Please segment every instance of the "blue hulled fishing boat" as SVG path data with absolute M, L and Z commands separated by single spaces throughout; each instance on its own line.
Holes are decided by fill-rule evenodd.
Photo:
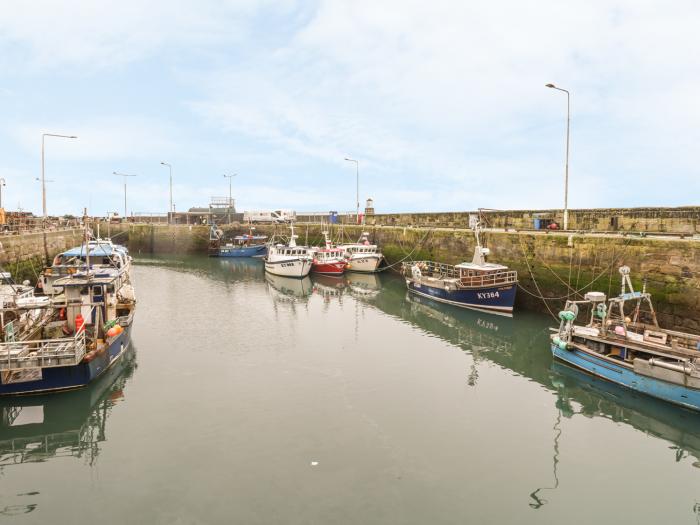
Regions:
M 650 296 L 645 286 L 641 292 L 633 290 L 629 267 L 623 266 L 620 270 L 622 284 L 620 296 L 608 299 L 602 292 L 588 292 L 582 301 L 567 301 L 564 311 L 559 312 L 560 327 L 551 337 L 551 350 L 555 358 L 596 376 L 628 388 L 700 412 L 700 336 L 661 328 L 658 323 Z M 580 316 L 588 319 L 585 325 L 574 324 Z
M 99 377 L 119 359 L 129 346 L 136 302 L 129 272 L 130 264 L 103 266 L 100 256 L 95 260 L 99 264 L 92 265 L 90 255 L 92 250 L 87 249 L 83 269 L 79 271 L 80 265 L 72 266 L 68 274 L 51 282 L 52 295 L 44 298 L 43 304 L 17 302 L 15 306 L 5 307 L 0 313 L 3 321 L 0 348 L 0 395 L 32 394 L 72 389 L 84 386 Z M 26 309 L 41 310 L 31 316 L 25 315 Z
M 267 246 L 265 243 L 267 236 L 247 234 L 234 237 L 234 243 L 229 243 L 219 246 L 218 257 L 262 257 L 267 254 Z
M 451 305 L 503 315 L 512 315 L 517 285 L 517 272 L 510 270 L 505 266 L 486 262 L 486 257 L 489 253 L 488 249 L 481 246 L 477 225 L 475 232 L 477 242 L 472 262 L 467 262 L 456 265 L 452 265 L 430 261 L 419 261 L 403 264 L 403 272 L 409 292 Z
M 224 233 L 213 224 L 210 229 L 210 245 L 209 252 L 210 256 L 227 257 L 264 257 L 267 253 L 267 236 L 261 235 L 256 235 L 253 233 L 254 227 L 250 225 L 248 234 L 239 235 L 234 237 L 232 242 L 222 243 Z

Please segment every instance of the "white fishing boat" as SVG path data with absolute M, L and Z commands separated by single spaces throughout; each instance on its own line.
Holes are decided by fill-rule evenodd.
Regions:
M 383 259 L 383 255 L 378 249 L 377 245 L 369 243 L 369 233 L 363 232 L 357 243 L 342 244 L 337 247 L 344 250 L 348 261 L 347 271 L 366 273 L 372 273 L 377 272 Z
M 268 254 L 263 258 L 266 272 L 276 275 L 286 277 L 302 278 L 308 276 L 312 268 L 313 254 L 312 250 L 305 246 L 297 246 L 296 241 L 297 235 L 294 234 L 294 226 L 290 224 L 291 234 L 288 243 L 284 244 L 271 244 L 268 248 Z

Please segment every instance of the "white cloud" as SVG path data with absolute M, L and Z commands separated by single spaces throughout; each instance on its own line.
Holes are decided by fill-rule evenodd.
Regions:
M 26 152 L 39 154 L 41 146 L 42 133 L 50 133 L 77 136 L 74 140 L 49 137 L 45 138 L 45 147 L 55 159 L 71 159 L 75 161 L 153 158 L 176 150 L 176 130 L 164 122 L 133 116 L 103 116 L 94 120 L 74 120 L 44 124 L 30 123 L 7 126 L 6 131 Z
M 700 4 L 687 0 L 666 4 L 643 0 L 542 3 L 385 0 L 294 2 L 189 2 L 182 0 L 141 3 L 100 0 L 86 4 L 76 1 L 12 4 L 0 18 L 0 48 L 15 52 L 6 61 L 26 75 L 114 71 L 152 58 L 159 63 L 178 57 L 172 96 L 193 113 L 172 124 L 169 113 L 113 116 L 106 112 L 46 123 L 34 117 L 10 132 L 30 155 L 37 154 L 41 129 L 79 134 L 76 144 L 51 144 L 52 159 L 110 163 L 128 172 L 130 163 L 160 162 L 162 155 L 187 156 L 192 167 L 177 170 L 177 209 L 206 202 L 214 188 L 199 188 L 203 171 L 220 176 L 221 166 L 233 165 L 256 177 L 258 194 L 237 194 L 253 207 L 285 206 L 299 208 L 353 207 L 354 197 L 353 173 L 344 156 L 361 159 L 361 196 L 375 196 L 378 209 L 438 209 L 551 207 L 561 203 L 566 99 L 563 93 L 545 89 L 545 82 L 555 82 L 572 91 L 571 206 L 662 204 L 685 204 L 700 187 L 694 152 L 700 136 L 700 106 L 695 100 L 700 79 L 698 19 Z M 274 181 L 273 170 L 300 174 Z M 164 206 L 161 191 L 149 207 Z
M 130 0 L 61 0 L 34 0 L 29 2 L 5 2 L 0 17 L 0 36 L 5 43 L 12 46 L 14 60 L 6 56 L 5 60 L 17 67 L 32 67 L 38 69 L 56 69 L 68 66 L 77 66 L 90 69 L 111 68 L 147 58 L 175 49 L 185 53 L 188 49 L 203 48 L 241 42 L 246 36 L 246 18 L 261 8 L 273 3 L 278 10 L 288 9 L 291 5 L 286 1 L 252 0 L 219 1 L 153 0 L 146 2 Z
M 687 170 L 697 173 L 691 147 L 699 139 L 700 115 L 694 92 L 700 82 L 697 56 L 688 53 L 700 45 L 694 21 L 700 14 L 700 4 L 688 1 L 670 5 L 635 1 L 540 4 L 516 2 L 360 2 L 321 1 L 312 20 L 283 48 L 261 56 L 243 71 L 240 65 L 213 73 L 205 81 L 208 91 L 193 107 L 222 129 L 265 140 L 270 144 L 325 161 L 340 163 L 347 153 L 358 156 L 397 183 L 405 172 L 413 175 L 413 185 L 441 186 L 441 202 L 454 202 L 447 181 L 479 187 L 465 203 L 473 208 L 479 195 L 515 207 L 555 206 L 561 195 L 565 94 L 545 89 L 544 83 L 552 81 L 572 90 L 572 189 L 572 204 L 582 206 L 609 201 L 611 196 L 585 190 L 582 178 L 619 174 L 630 184 L 655 184 L 659 169 L 667 165 L 678 176 L 688 178 Z M 665 185 L 666 199 L 680 198 Z M 637 195 L 636 202 L 648 201 L 649 195 Z M 634 203 L 621 196 L 619 205 Z M 391 199 L 393 206 L 401 206 L 399 199 Z

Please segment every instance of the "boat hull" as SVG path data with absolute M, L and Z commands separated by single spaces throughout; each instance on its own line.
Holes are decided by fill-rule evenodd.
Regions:
M 26 395 L 69 390 L 84 387 L 105 373 L 124 353 L 130 345 L 130 334 L 131 326 L 124 329 L 109 345 L 105 350 L 95 355 L 93 359 L 88 362 L 84 360 L 80 363 L 72 366 L 54 367 L 40 369 L 39 378 L 35 380 L 11 382 L 9 372 L 0 372 L 0 396 L 11 395 Z M 30 370 L 24 368 L 24 373 Z
M 265 260 L 265 270 L 271 274 L 286 277 L 302 278 L 309 275 L 312 265 L 311 260 L 303 259 L 291 259 L 289 260 L 273 261 Z
M 313 263 L 311 271 L 318 274 L 339 276 L 343 274 L 347 266 L 347 262 L 343 261 L 337 261 L 339 262 L 319 263 Z
M 382 256 L 360 256 L 351 258 L 347 267 L 347 271 L 362 273 L 372 273 L 377 272 L 382 260 Z
M 220 247 L 218 253 L 218 257 L 259 257 L 267 255 L 267 245 L 263 244 L 261 245 L 244 246 L 240 247 L 236 246 L 226 247 Z
M 516 292 L 517 283 L 512 283 L 496 286 L 479 288 L 459 289 L 448 290 L 444 288 L 431 286 L 411 280 L 407 280 L 408 289 L 411 293 L 430 298 L 434 300 L 459 307 L 505 315 L 512 315 Z
M 551 350 L 554 357 L 574 367 L 611 382 L 644 394 L 696 411 L 700 411 L 700 390 L 687 387 L 637 373 L 634 369 L 577 349 L 562 349 L 557 345 L 551 343 Z

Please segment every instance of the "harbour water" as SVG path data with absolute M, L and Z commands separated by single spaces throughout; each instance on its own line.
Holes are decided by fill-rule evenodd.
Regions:
M 553 362 L 548 348 L 549 317 L 518 311 L 512 319 L 470 312 L 407 295 L 404 281 L 390 274 L 289 279 L 264 275 L 262 261 L 175 257 L 137 259 L 134 273 L 140 309 L 132 333 L 133 349 L 104 377 L 86 389 L 59 395 L 0 400 L 0 521 L 15 523 L 529 523 L 700 523 L 700 416 L 614 387 Z

